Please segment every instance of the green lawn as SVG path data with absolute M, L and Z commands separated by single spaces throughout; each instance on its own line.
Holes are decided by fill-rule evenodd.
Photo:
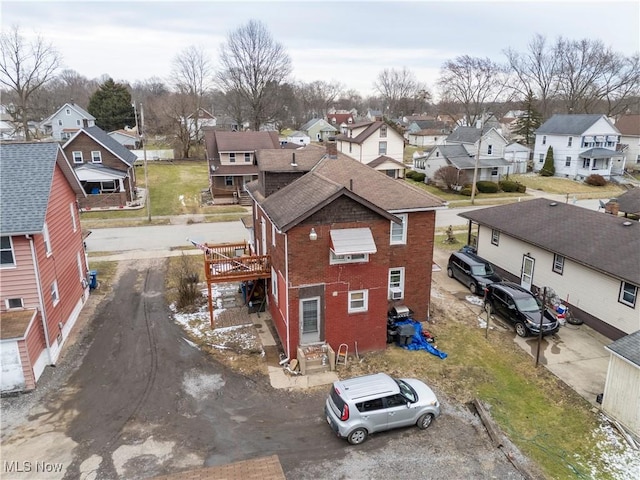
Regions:
M 580 199 L 593 198 L 611 198 L 620 194 L 625 191 L 618 186 L 610 183 L 601 187 L 597 187 L 589 185 L 583 182 L 574 181 L 569 179 L 556 177 L 544 177 L 537 175 L 511 175 L 509 179 L 523 184 L 530 188 L 554 194 L 562 194 L 577 195 Z

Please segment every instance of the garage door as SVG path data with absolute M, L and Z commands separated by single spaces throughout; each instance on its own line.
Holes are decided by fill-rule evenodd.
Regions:
M 19 349 L 17 341 L 9 341 L 7 342 L 0 342 L 0 391 L 5 392 L 24 390 L 25 382 L 20 357 Z

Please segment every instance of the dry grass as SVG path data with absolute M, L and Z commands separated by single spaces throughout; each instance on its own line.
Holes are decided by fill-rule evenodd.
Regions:
M 555 194 L 562 194 L 577 195 L 580 199 L 595 198 L 608 198 L 617 196 L 625 190 L 614 184 L 608 183 L 607 185 L 600 187 L 591 186 L 583 182 L 574 181 L 569 179 L 556 177 L 544 177 L 537 175 L 511 175 L 510 180 L 516 181 L 525 185 L 529 188 Z

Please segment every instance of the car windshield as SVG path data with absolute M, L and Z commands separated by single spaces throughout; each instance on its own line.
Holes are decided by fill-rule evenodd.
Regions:
M 519 298 L 515 300 L 518 308 L 521 312 L 540 312 L 540 307 L 534 297 L 525 297 L 523 298 Z
M 489 275 L 493 274 L 493 271 L 491 265 L 487 264 L 482 264 L 480 265 L 472 266 L 472 272 L 474 275 L 478 275 L 482 276 Z
M 398 379 L 394 379 L 398 385 L 400 389 L 401 394 L 408 400 L 413 403 L 417 402 L 418 398 L 417 399 L 417 394 L 413 388 L 408 384 L 402 380 Z

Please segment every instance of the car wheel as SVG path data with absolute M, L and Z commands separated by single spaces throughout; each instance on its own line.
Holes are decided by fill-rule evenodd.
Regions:
M 348 435 L 347 439 L 350 444 L 355 445 L 363 443 L 367 438 L 367 431 L 363 428 L 357 428 Z
M 475 282 L 471 282 L 470 286 L 469 287 L 470 291 L 472 294 L 477 295 L 478 293 L 478 286 Z
M 434 417 L 432 414 L 428 413 L 421 416 L 420 416 L 417 422 L 417 427 L 421 429 L 425 429 L 429 427 L 430 426 L 432 422 Z
M 449 278 L 453 278 L 454 277 L 453 270 L 451 268 L 447 268 L 447 274 Z
M 568 312 L 566 318 L 567 323 L 571 324 L 572 325 L 581 325 L 583 324 L 583 320 L 574 317 L 572 313 Z
M 523 337 L 527 337 L 528 333 L 526 326 L 521 322 L 519 322 L 515 324 L 515 330 L 518 336 Z

